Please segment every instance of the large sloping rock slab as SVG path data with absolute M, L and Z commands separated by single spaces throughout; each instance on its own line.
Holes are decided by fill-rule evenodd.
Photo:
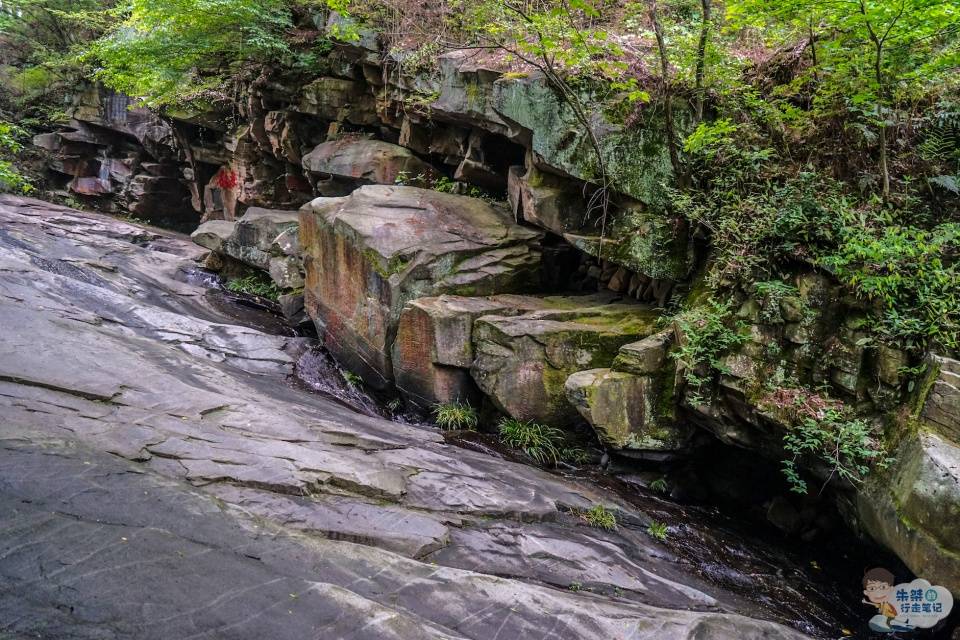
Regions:
M 539 282 L 539 242 L 541 234 L 514 224 L 504 210 L 478 199 L 415 188 L 368 185 L 343 198 L 318 198 L 301 209 L 301 246 L 304 253 L 307 310 L 324 334 L 325 344 L 338 359 L 376 388 L 389 387 L 393 377 L 390 351 L 403 305 L 414 298 L 444 294 L 485 295 L 533 290 Z
M 409 149 L 393 144 L 377 140 L 352 138 L 346 138 L 320 144 L 302 158 L 304 168 L 313 173 L 354 180 L 362 184 L 395 184 L 399 178 L 414 180 L 421 176 L 424 181 L 436 173 L 433 167 L 416 156 Z
M 487 297 L 444 296 L 420 298 L 407 303 L 401 314 L 392 353 L 396 386 L 411 403 L 426 408 L 438 403 L 479 401 L 479 392 L 469 373 L 474 357 L 472 342 L 473 323 L 477 318 L 487 315 L 511 315 L 543 307 L 544 300 L 536 297 L 507 294 Z
M 546 298 L 548 307 L 514 317 L 488 316 L 477 319 L 473 329 L 475 359 L 471 371 L 479 386 L 501 410 L 516 418 L 560 426 L 574 422 L 578 416 L 577 410 L 567 399 L 564 387 L 567 378 L 577 371 L 611 365 L 620 346 L 652 334 L 658 313 L 643 305 L 615 303 L 606 304 L 612 297 L 598 294 L 593 296 Z

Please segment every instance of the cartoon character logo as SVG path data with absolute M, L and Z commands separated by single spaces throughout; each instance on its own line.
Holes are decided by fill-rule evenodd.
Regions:
M 952 594 L 944 587 L 931 585 L 927 580 L 916 579 L 908 583 L 895 584 L 895 575 L 885 568 L 874 568 L 865 573 L 862 581 L 864 597 L 863 603 L 871 605 L 877 609 L 877 613 L 869 620 L 869 626 L 872 631 L 882 633 L 909 632 L 919 629 L 931 628 L 949 615 L 953 605 Z

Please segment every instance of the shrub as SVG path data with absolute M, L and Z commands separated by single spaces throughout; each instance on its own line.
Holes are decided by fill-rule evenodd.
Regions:
M 602 505 L 598 504 L 582 514 L 582 518 L 592 526 L 606 530 L 614 530 L 618 524 L 614 513 Z
M 556 464 L 560 458 L 559 445 L 564 437 L 560 430 L 530 421 L 523 421 L 512 418 L 504 418 L 499 425 L 499 431 L 502 442 L 511 447 L 522 451 L 540 464 Z
M 653 481 L 649 484 L 649 488 L 654 491 L 658 493 L 666 493 L 668 489 L 668 485 L 665 477 L 661 477 Z
M 803 457 L 812 456 L 827 464 L 830 470 L 827 482 L 835 476 L 854 483 L 860 483 L 870 471 L 871 465 L 886 466 L 891 459 L 883 458 L 884 449 L 874 436 L 871 427 L 865 420 L 847 417 L 843 411 L 835 407 L 827 407 L 816 415 L 803 417 L 788 429 L 783 439 L 784 450 L 793 456 L 782 461 L 783 472 L 791 486 L 791 491 L 805 495 L 808 490 L 806 482 L 800 476 L 797 464 Z
M 456 401 L 451 403 L 441 403 L 436 405 L 433 409 L 433 415 L 436 423 L 442 430 L 470 430 L 475 429 L 478 424 L 478 416 L 476 410 L 469 405 Z
M 28 179 L 19 172 L 12 162 L 0 157 L 0 192 L 17 192 L 26 194 L 33 190 Z M 17 138 L 24 133 L 21 129 L 7 122 L 0 120 L 0 156 L 21 151 L 22 147 Z
M 879 308 L 873 328 L 884 340 L 909 348 L 923 349 L 931 340 L 954 350 L 960 348 L 960 273 L 953 259 L 960 253 L 960 223 L 944 223 L 929 231 L 895 225 L 886 225 L 880 230 L 850 229 L 836 254 L 824 257 L 819 261 L 859 295 L 877 304 Z

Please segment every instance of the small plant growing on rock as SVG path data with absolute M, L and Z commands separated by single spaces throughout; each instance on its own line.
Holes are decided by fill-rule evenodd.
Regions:
M 476 428 L 478 424 L 478 416 L 476 410 L 470 405 L 456 401 L 451 403 L 441 403 L 436 405 L 433 409 L 433 415 L 436 423 L 442 430 L 472 430 Z
M 649 486 L 650 489 L 658 493 L 666 493 L 668 489 L 668 485 L 665 477 L 661 477 L 651 482 Z
M 573 582 L 569 585 L 568 589 L 573 592 L 578 592 L 583 588 L 582 583 L 578 582 Z
M 760 399 L 760 406 L 774 413 L 788 426 L 783 438 L 784 451 L 790 456 L 782 460 L 782 470 L 794 493 L 804 494 L 808 492 L 807 482 L 801 477 L 799 466 L 803 460 L 817 459 L 828 467 L 830 473 L 825 483 L 836 476 L 855 484 L 861 482 L 873 466 L 883 468 L 893 459 L 885 457 L 886 451 L 875 430 L 867 421 L 853 417 L 843 404 L 802 388 L 778 388 Z
M 587 463 L 590 459 L 590 454 L 585 450 L 579 447 L 574 447 L 572 446 L 563 448 L 560 452 L 560 459 L 572 465 L 582 465 Z
M 505 418 L 500 422 L 499 427 L 501 441 L 512 448 L 519 449 L 539 463 L 556 465 L 560 457 L 559 443 L 563 441 L 563 435 L 560 430 L 530 421 L 523 421 L 512 418 Z
M 254 272 L 244 277 L 231 280 L 227 285 L 227 289 L 233 292 L 257 296 L 273 301 L 277 301 L 281 293 L 279 287 L 265 274 L 258 272 Z
M 648 535 L 660 541 L 666 540 L 668 533 L 668 524 L 654 520 L 648 525 L 647 530 Z
M 616 530 L 617 522 L 614 512 L 599 504 L 582 514 L 583 519 L 587 521 L 592 526 L 606 530 Z
M 362 384 L 362 378 L 358 375 L 352 372 L 344 370 L 341 370 L 340 373 L 347 385 L 353 388 L 359 388 Z

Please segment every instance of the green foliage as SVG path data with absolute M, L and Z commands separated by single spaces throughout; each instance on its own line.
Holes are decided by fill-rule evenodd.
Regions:
M 836 254 L 822 257 L 820 262 L 863 297 L 877 304 L 879 308 L 873 328 L 884 340 L 909 348 L 924 348 L 932 342 L 953 350 L 960 348 L 960 277 L 955 260 L 960 253 L 960 223 L 939 224 L 930 231 L 896 225 L 885 225 L 880 228 L 849 228 Z
M 564 462 L 574 465 L 583 465 L 590 461 L 590 454 L 585 450 L 579 447 L 568 446 L 561 449 L 560 452 L 560 459 Z
M 711 298 L 707 303 L 681 313 L 674 319 L 683 337 L 678 348 L 672 354 L 684 371 L 685 378 L 695 395 L 694 401 L 698 400 L 697 395 L 703 385 L 709 381 L 714 373 L 726 371 L 721 358 L 732 349 L 742 343 L 746 338 L 739 330 L 742 324 L 733 320 L 730 301 L 722 304 Z
M 597 504 L 589 510 L 582 513 L 582 518 L 592 526 L 598 528 L 606 530 L 615 530 L 617 526 L 617 521 L 614 512 L 601 504 Z
M 91 45 L 83 58 L 97 67 L 96 78 L 114 89 L 142 99 L 145 104 L 154 107 L 182 104 L 188 100 L 212 94 L 216 97 L 227 79 L 240 73 L 245 63 L 291 60 L 289 45 L 283 33 L 291 24 L 289 3 L 283 0 L 130 0 L 122 5 L 122 20 L 103 37 Z
M 0 157 L 0 192 L 8 192 L 29 193 L 33 188 L 27 179 L 17 170 L 12 161 Z M 21 150 L 22 146 L 17 138 L 22 132 L 14 125 L 0 120 L 0 154 L 4 155 L 15 154 Z
M 433 409 L 433 415 L 436 423 L 441 429 L 448 430 L 472 430 L 476 428 L 478 424 L 478 415 L 476 411 L 472 406 L 457 401 L 452 403 L 441 403 L 436 405 Z
M 523 421 L 512 418 L 504 418 L 499 425 L 499 431 L 502 442 L 511 447 L 522 451 L 539 463 L 556 465 L 560 458 L 560 446 L 564 437 L 560 430 L 530 421 Z
M 770 281 L 762 281 L 754 283 L 754 289 L 759 299 L 761 310 L 760 315 L 762 320 L 769 323 L 781 321 L 780 302 L 786 298 L 797 296 L 798 290 L 793 286 L 779 280 L 772 280 Z
M 668 526 L 666 523 L 654 520 L 649 523 L 646 532 L 652 537 L 662 542 L 666 540 L 668 536 Z
M 257 296 L 273 301 L 278 300 L 281 291 L 273 281 L 263 272 L 255 271 L 241 278 L 237 278 L 228 282 L 227 287 L 232 292 L 250 295 Z
M 347 385 L 353 388 L 358 388 L 362 387 L 363 382 L 361 377 L 353 372 L 341 369 L 340 373 Z
M 814 415 L 804 415 L 785 433 L 783 441 L 785 451 L 792 456 L 783 461 L 783 471 L 794 492 L 807 494 L 807 484 L 799 474 L 797 462 L 806 457 L 814 457 L 827 465 L 830 470 L 830 479 L 835 475 L 850 482 L 859 483 L 870 471 L 871 465 L 878 463 L 883 467 L 889 462 L 883 458 L 884 452 L 868 423 L 861 419 L 849 418 L 840 408 L 828 407 Z
M 668 485 L 667 481 L 665 477 L 661 477 L 653 481 L 649 484 L 649 488 L 653 491 L 660 493 L 667 493 L 668 489 Z

